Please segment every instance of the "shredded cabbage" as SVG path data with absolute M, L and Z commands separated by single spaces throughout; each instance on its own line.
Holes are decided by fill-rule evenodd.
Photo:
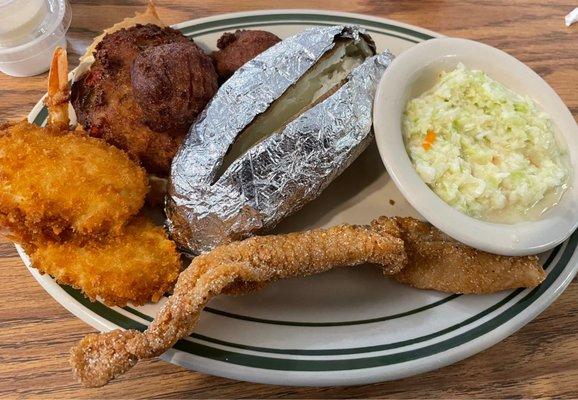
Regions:
M 406 148 L 419 175 L 444 201 L 465 214 L 482 219 L 497 211 L 508 209 L 522 216 L 549 193 L 564 186 L 570 171 L 564 161 L 565 153 L 556 141 L 551 119 L 540 110 L 531 98 L 517 94 L 489 77 L 483 71 L 466 69 L 461 63 L 454 71 L 441 73 L 439 81 L 434 87 L 420 96 L 408 102 L 404 113 L 403 124 Z M 434 140 L 426 143 L 426 136 L 430 140 L 433 134 Z

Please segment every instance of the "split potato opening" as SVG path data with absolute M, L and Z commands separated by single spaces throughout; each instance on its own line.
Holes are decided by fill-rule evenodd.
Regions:
M 215 184 L 234 161 L 241 157 L 249 150 L 279 130 L 311 108 L 334 93 L 346 82 L 351 71 L 363 63 L 366 58 L 373 55 L 374 51 L 368 41 L 362 37 L 360 40 L 337 38 L 334 47 L 326 53 L 293 85 L 263 113 L 254 118 L 252 122 L 240 132 L 236 139 L 230 147 L 213 181 Z

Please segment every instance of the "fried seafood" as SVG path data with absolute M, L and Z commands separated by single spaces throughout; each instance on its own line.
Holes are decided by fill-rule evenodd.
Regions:
M 238 69 L 244 64 L 272 46 L 281 41 L 281 39 L 272 33 L 260 30 L 238 30 L 233 33 L 224 33 L 219 39 L 217 43 L 218 51 L 214 51 L 211 55 L 213 59 L 219 78 L 223 81 L 227 79 Z
M 205 54 L 192 42 L 177 42 L 148 48 L 143 51 L 135 58 L 131 71 L 131 77 L 133 96 L 143 112 L 143 122 L 151 129 L 157 132 L 172 130 L 185 132 L 197 116 L 216 92 L 218 88 L 217 78 L 210 57 Z
M 137 213 L 142 207 L 147 190 L 147 180 L 145 172 L 121 151 L 103 142 L 80 133 L 68 131 L 68 95 L 66 53 L 62 50 L 56 50 L 49 79 L 49 92 L 46 103 L 49 107 L 48 125 L 43 128 L 25 121 L 5 124 L 0 129 L 0 223 L 10 229 L 17 239 L 24 240 L 32 236 L 62 240 L 72 234 L 95 235 L 107 231 L 118 232 L 129 218 Z
M 532 276 L 539 267 L 534 257 L 522 258 L 495 256 L 468 248 L 444 236 L 427 224 L 410 218 L 382 218 L 372 221 L 371 228 L 343 225 L 328 229 L 274 236 L 257 237 L 221 246 L 194 259 L 188 268 L 179 277 L 174 292 L 145 333 L 131 330 L 88 335 L 72 349 L 70 361 L 76 378 L 89 387 L 101 386 L 132 368 L 138 361 L 160 355 L 193 330 L 203 307 L 211 298 L 223 292 L 240 293 L 247 289 L 257 288 L 268 282 L 283 278 L 316 274 L 340 266 L 356 265 L 367 262 L 380 265 L 385 274 L 400 280 L 405 268 L 420 268 L 419 262 L 441 269 L 441 288 L 453 287 L 458 292 L 479 292 L 509 288 L 514 284 L 538 285 L 539 279 L 521 279 L 515 282 L 507 276 L 511 271 L 508 267 L 515 265 L 526 270 L 527 276 Z M 449 271 L 453 268 L 467 275 L 466 280 L 456 279 Z M 492 274 L 492 284 L 485 280 L 483 273 Z M 465 264 L 470 261 L 478 266 L 470 271 Z M 481 267 L 483 261 L 489 263 L 485 270 Z M 498 279 L 502 279 L 507 283 L 499 285 Z M 468 280 L 481 280 L 476 283 Z M 429 275 L 432 280 L 436 274 Z
M 180 257 L 175 245 L 167 236 L 163 228 L 155 225 L 150 219 L 140 216 L 131 221 L 118 235 L 90 241 L 74 239 L 61 243 L 48 241 L 37 244 L 29 244 L 24 246 L 30 256 L 35 268 L 54 277 L 58 282 L 80 289 L 91 300 L 99 298 L 109 306 L 123 306 L 129 303 L 141 305 L 147 302 L 157 302 L 174 284 L 180 271 Z
M 401 237 L 404 241 L 409 263 L 403 270 L 391 277 L 397 281 L 421 289 L 430 289 L 452 293 L 481 294 L 495 292 L 523 287 L 535 287 L 545 279 L 546 274 L 535 256 L 521 257 L 511 257 L 496 255 L 476 250 L 452 239 L 429 224 L 412 218 L 387 218 L 383 217 L 373 222 L 372 227 L 377 230 L 383 229 L 386 233 L 389 225 L 395 224 L 395 229 L 401 231 Z
M 81 289 L 90 299 L 101 298 L 109 305 L 142 304 L 148 301 L 157 301 L 174 283 L 180 270 L 180 257 L 173 242 L 168 239 L 164 230 L 145 217 L 132 218 L 142 208 L 148 187 L 146 173 L 122 151 L 102 141 L 78 132 L 70 132 L 68 124 L 68 90 L 66 52 L 58 48 L 54 54 L 50 73 L 47 101 L 49 115 L 47 127 L 41 127 L 24 121 L 0 126 L 0 223 L 10 229 L 12 235 L 30 254 L 34 267 L 53 276 L 58 281 Z
M 289 277 L 310 275 L 326 271 L 334 267 L 356 265 L 368 262 L 380 265 L 386 275 L 394 273 L 405 265 L 404 243 L 395 236 L 375 232 L 366 227 L 343 225 L 328 229 L 274 236 L 256 237 L 222 246 L 193 260 L 189 267 L 179 276 L 174 292 L 162 309 L 155 320 L 145 332 L 116 330 L 109 333 L 88 335 L 71 350 L 71 363 L 76 377 L 86 386 L 102 386 L 115 377 L 127 371 L 140 360 L 155 357 L 167 350 L 178 340 L 192 331 L 206 302 L 229 287 L 238 287 L 241 282 L 262 283 Z
M 72 89 L 72 101 L 79 121 L 88 133 L 128 152 L 133 158 L 138 159 L 149 172 L 166 176 L 173 157 L 188 127 L 186 122 L 192 120 L 215 86 L 216 74 L 206 55 L 192 42 L 175 29 L 148 24 L 124 28 L 104 36 L 95 48 L 94 61 L 89 70 L 74 83 Z M 170 113 L 178 113 L 179 127 L 168 124 L 166 118 L 158 122 L 154 119 L 167 107 L 167 99 L 151 108 L 143 97 L 151 93 L 159 100 L 172 89 L 176 90 L 187 86 L 186 100 Z M 140 66 L 131 78 L 131 69 L 136 58 L 148 49 L 158 46 L 180 43 L 178 50 L 187 49 L 185 54 L 178 54 L 162 60 L 153 53 L 154 60 L 138 62 Z M 158 61 L 162 62 L 158 67 L 164 73 L 176 73 L 176 76 L 162 77 L 147 70 L 147 65 Z M 133 92 L 133 79 L 137 82 L 138 101 Z M 151 126 L 155 129 L 168 128 L 160 132 L 154 131 Z M 138 76 L 139 71 L 146 74 L 142 78 Z M 189 66 L 185 64 L 194 59 L 194 63 Z M 181 71 L 181 67 L 188 67 L 188 71 Z M 171 81 L 170 87 L 161 87 Z M 179 96 L 179 92 L 169 96 Z

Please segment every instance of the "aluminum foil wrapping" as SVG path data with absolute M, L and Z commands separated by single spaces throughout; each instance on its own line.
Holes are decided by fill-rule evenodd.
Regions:
M 377 83 L 393 57 L 388 51 L 369 58 L 351 72 L 346 83 L 328 98 L 302 114 L 283 128 L 254 146 L 232 164 L 215 183 L 215 178 L 223 158 L 239 133 L 258 115 L 262 113 L 296 81 L 325 53 L 334 45 L 335 37 L 349 37 L 359 40 L 364 31 L 356 27 L 334 26 L 310 29 L 285 40 L 246 64 L 225 83 L 193 125 L 173 162 L 166 205 L 167 224 L 172 237 L 181 247 L 195 254 L 207 251 L 219 244 L 248 237 L 257 231 L 274 227 L 280 220 L 293 213 L 320 194 L 334 178 L 350 165 L 372 140 L 372 105 Z

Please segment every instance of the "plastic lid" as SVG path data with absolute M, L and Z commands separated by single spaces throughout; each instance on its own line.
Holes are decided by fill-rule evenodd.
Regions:
M 17 45 L 10 47 L 0 47 L 0 63 L 9 63 L 27 60 L 47 48 L 53 47 L 60 42 L 70 26 L 71 18 L 70 7 L 67 0 L 0 0 L 0 45 L 4 43 L 17 42 Z M 22 12 L 23 20 L 11 20 L 15 22 L 9 25 L 1 21 L 12 10 L 9 18 L 14 18 L 14 9 Z M 22 44 L 21 38 L 27 35 L 27 40 Z

